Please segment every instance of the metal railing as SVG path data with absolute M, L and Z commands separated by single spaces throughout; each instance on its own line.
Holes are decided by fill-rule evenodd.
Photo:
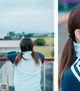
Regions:
M 46 91 L 46 79 L 45 81 L 46 77 L 46 69 L 45 71 L 46 67 L 46 61 L 54 61 L 54 60 L 53 56 L 52 58 L 48 57 L 45 57 L 44 60 L 44 91 Z M 6 58 L 2 58 L 4 57 L 0 58 L 0 61 L 4 61 L 6 62 L 10 61 Z M 8 91 L 9 90 L 9 86 L 8 75 L 7 76 L 7 90 L 4 91 Z
M 54 61 L 54 58 L 52 57 L 53 58 L 49 57 L 45 57 L 44 60 L 45 61 Z M 8 59 L 4 57 L 0 57 L 0 61 L 8 61 Z
M 54 61 L 54 58 L 46 58 L 48 57 L 44 58 L 44 91 L 46 91 L 46 79 L 45 81 L 46 77 L 46 69 L 45 71 L 46 67 L 46 61 Z

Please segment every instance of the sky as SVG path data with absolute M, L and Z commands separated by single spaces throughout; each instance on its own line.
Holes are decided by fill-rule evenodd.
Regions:
M 53 0 L 0 0 L 0 31 L 5 32 L 13 31 L 16 32 L 24 32 L 22 31 L 29 33 L 40 33 L 53 32 L 53 26 L 54 28 L 53 19 L 54 11 Z

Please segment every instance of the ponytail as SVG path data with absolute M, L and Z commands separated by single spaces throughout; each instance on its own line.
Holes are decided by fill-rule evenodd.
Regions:
M 58 83 L 58 84 L 60 88 L 62 76 L 65 70 L 70 67 L 72 63 L 73 63 L 76 56 L 76 55 L 73 43 L 73 39 L 71 38 L 69 38 L 66 43 L 63 49 L 63 50 L 60 62 L 60 64 L 59 68 L 60 66 L 59 70 Z
M 32 54 L 31 54 L 36 64 L 39 64 L 39 60 L 40 58 L 38 54 L 36 52 L 32 51 Z
M 14 61 L 16 65 L 17 65 L 22 58 L 22 53 L 19 53 L 15 59 L 15 61 Z

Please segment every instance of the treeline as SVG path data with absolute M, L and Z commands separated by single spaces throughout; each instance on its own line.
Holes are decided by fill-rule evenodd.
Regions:
M 53 37 L 54 36 L 54 32 L 52 33 L 38 34 L 40 33 L 24 33 L 26 32 L 18 33 L 13 32 L 15 31 L 10 31 L 10 33 L 9 31 L 5 37 L 4 35 L 4 39 L 7 40 L 11 40 L 9 39 L 13 40 L 11 39 L 15 40 L 13 39 L 19 39 L 27 37 L 46 37 L 44 36 Z
M 70 9 L 71 9 L 76 5 L 79 3 L 63 3 L 62 0 L 58 0 L 59 4 L 58 2 L 58 10 L 61 11 L 70 11 Z

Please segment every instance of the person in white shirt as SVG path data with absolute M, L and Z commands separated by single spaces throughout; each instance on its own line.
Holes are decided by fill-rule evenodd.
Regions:
M 15 66 L 14 69 L 15 67 L 14 72 L 14 83 L 15 91 L 42 91 L 41 88 L 41 83 L 40 85 L 41 79 L 41 63 L 39 55 L 35 52 L 34 52 L 33 48 L 34 50 L 34 45 L 33 41 L 29 38 L 25 38 L 21 40 L 20 44 L 20 48 L 21 52 L 16 56 L 18 57 L 16 57 L 14 62 Z

